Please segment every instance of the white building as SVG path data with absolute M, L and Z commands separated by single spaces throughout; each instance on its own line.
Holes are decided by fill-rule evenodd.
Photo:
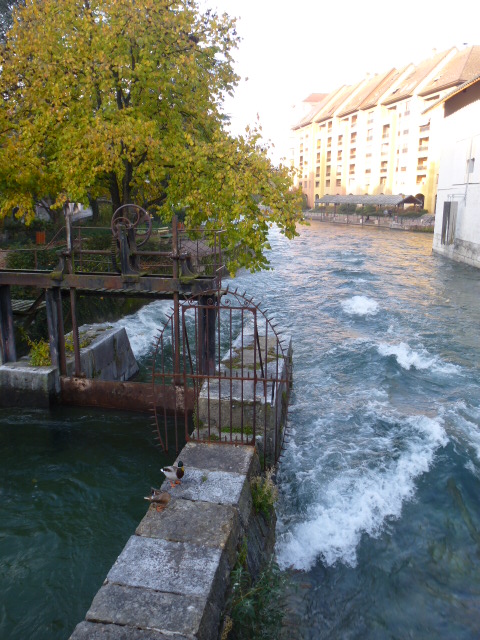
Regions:
M 476 78 L 457 87 L 434 106 L 444 104 L 445 125 L 438 181 L 433 250 L 454 260 L 467 263 L 480 268 L 480 73 Z

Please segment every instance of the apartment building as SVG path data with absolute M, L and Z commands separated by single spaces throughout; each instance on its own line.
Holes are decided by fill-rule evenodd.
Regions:
M 329 94 L 312 94 L 308 99 L 309 112 L 293 127 L 292 165 L 299 171 L 295 182 L 301 187 L 310 207 L 323 195 L 370 194 L 412 194 L 423 200 L 425 208 L 434 213 L 439 161 L 444 121 L 442 109 L 428 110 L 451 90 L 476 77 L 480 72 L 480 46 L 471 46 L 460 50 L 455 47 L 437 54 L 417 65 L 410 64 L 401 69 L 391 69 L 381 74 L 366 77 L 353 86 L 342 86 Z

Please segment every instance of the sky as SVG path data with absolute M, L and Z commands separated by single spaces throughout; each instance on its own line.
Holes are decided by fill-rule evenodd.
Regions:
M 242 78 L 233 98 L 226 103 L 225 110 L 231 117 L 231 132 L 238 135 L 259 118 L 265 139 L 276 145 L 270 154 L 275 163 L 288 156 L 290 128 L 301 116 L 298 106 L 310 93 L 327 93 L 341 86 L 358 82 L 368 74 L 385 72 L 393 67 L 400 68 L 411 62 L 417 63 L 433 54 L 457 46 L 480 44 L 480 0 L 463 0 L 459 5 L 430 0 L 401 0 L 395 3 L 376 0 L 346 0 L 342 1 L 308 0 L 199 0 L 200 8 L 208 7 L 237 18 L 237 30 L 242 39 L 239 49 L 234 52 L 237 72 Z

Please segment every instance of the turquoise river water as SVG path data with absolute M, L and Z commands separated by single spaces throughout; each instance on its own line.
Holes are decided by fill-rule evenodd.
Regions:
M 301 639 L 472 638 L 480 637 L 480 271 L 431 254 L 432 236 L 312 223 L 291 243 L 272 231 L 271 272 L 238 275 L 236 281 L 259 301 L 294 340 L 294 383 L 290 411 L 291 436 L 278 475 L 280 491 L 276 554 L 280 566 L 289 571 L 295 586 L 289 598 L 288 637 Z M 156 448 L 148 416 L 59 408 L 52 411 L 0 410 L 0 640 L 65 640 L 82 617 L 112 564 L 147 508 L 143 496 L 162 479 L 159 469 L 167 461 Z M 155 302 L 123 321 L 138 359 L 146 366 L 157 330 L 169 311 L 169 303 Z

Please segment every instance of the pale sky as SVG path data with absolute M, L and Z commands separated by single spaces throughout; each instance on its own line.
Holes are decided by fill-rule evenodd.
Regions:
M 290 126 L 297 120 L 292 107 L 312 93 L 327 93 L 342 85 L 358 82 L 368 74 L 381 73 L 393 67 L 399 68 L 410 62 L 415 63 L 432 55 L 433 48 L 439 52 L 454 46 L 480 44 L 480 0 L 464 0 L 457 4 L 431 0 L 400 0 L 394 3 L 377 0 L 359 0 L 329 1 L 297 0 L 292 2 L 265 0 L 199 0 L 201 8 L 208 7 L 237 18 L 237 30 L 242 39 L 239 49 L 234 54 L 237 73 L 243 78 L 235 93 L 235 98 L 227 103 L 226 110 L 232 118 L 232 132 L 239 134 L 259 116 L 265 139 L 269 139 L 276 145 L 271 157 L 275 161 L 288 156 Z

